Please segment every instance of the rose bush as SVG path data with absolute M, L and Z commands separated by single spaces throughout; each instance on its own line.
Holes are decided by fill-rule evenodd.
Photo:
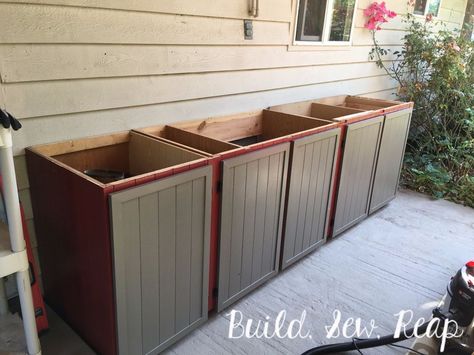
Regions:
M 399 88 L 397 94 L 399 99 L 415 103 L 402 174 L 402 184 L 409 188 L 440 198 L 445 198 L 474 207 L 474 44 L 462 36 L 460 31 L 449 31 L 438 21 L 435 25 L 430 17 L 423 20 L 408 13 L 405 19 L 407 30 L 401 50 L 393 52 L 383 48 L 377 43 L 375 33 L 379 29 L 380 15 L 370 15 L 367 27 L 372 31 L 374 43 L 370 58 L 375 60 L 377 65 L 385 70 L 389 76 L 398 82 Z M 367 15 L 374 14 L 372 10 L 367 9 Z M 375 22 L 370 22 L 370 18 L 376 18 Z

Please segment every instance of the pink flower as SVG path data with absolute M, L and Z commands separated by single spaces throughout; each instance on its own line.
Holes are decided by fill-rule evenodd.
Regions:
M 451 42 L 448 46 L 453 50 L 457 52 L 458 52 L 462 49 L 459 46 L 456 42 Z
M 388 18 L 393 18 L 397 16 L 396 12 L 386 9 L 386 4 L 384 1 L 379 4 L 378 2 L 374 2 L 367 7 L 364 11 L 364 16 L 368 17 L 368 20 L 364 26 L 366 28 L 372 31 L 376 31 L 381 29 L 380 24 L 388 22 Z

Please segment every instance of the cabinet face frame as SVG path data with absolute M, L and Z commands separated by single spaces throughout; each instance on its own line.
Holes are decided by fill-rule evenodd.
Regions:
M 208 297 L 211 201 L 211 186 L 212 169 L 210 165 L 201 168 L 195 169 L 143 185 L 111 194 L 109 199 L 111 211 L 111 226 L 113 241 L 115 298 L 116 302 L 118 350 L 120 354 L 134 353 L 141 354 L 158 353 L 188 334 L 208 319 Z M 140 288 L 141 297 L 126 297 L 136 290 L 130 290 L 130 283 L 139 282 L 132 277 L 127 277 L 128 272 L 135 272 L 141 280 L 143 276 L 141 253 L 140 251 L 141 245 L 138 246 L 136 256 L 140 260 L 132 260 L 123 257 L 126 252 L 126 242 L 131 236 L 127 234 L 128 227 L 125 222 L 124 214 L 125 210 L 124 204 L 152 194 L 156 194 L 201 179 L 205 179 L 203 189 L 204 196 L 200 206 L 202 217 L 202 271 L 200 275 L 202 282 L 200 286 L 202 290 L 200 305 L 200 316 L 182 329 L 176 331 L 164 340 L 158 339 L 155 344 L 149 345 L 154 339 L 148 335 L 148 349 L 144 349 L 146 344 L 142 344 L 143 334 L 142 318 L 143 312 L 142 284 L 134 285 Z M 175 256 L 178 252 L 179 231 L 173 228 L 169 235 L 174 234 L 175 240 L 170 242 L 174 244 L 175 269 L 171 271 L 176 275 L 177 269 Z M 158 235 L 160 226 L 157 221 L 154 230 L 144 232 Z M 188 233 L 180 237 L 191 237 L 193 243 L 195 230 L 191 228 Z M 178 218 L 180 212 L 175 206 L 174 219 Z M 172 305 L 176 305 L 176 299 L 181 296 L 175 293 Z M 139 212 L 138 228 L 142 227 L 141 220 L 141 215 Z M 137 237 L 139 243 L 141 242 L 142 230 Z M 126 270 L 126 266 L 131 265 L 132 270 Z M 177 191 L 174 202 L 177 207 Z M 160 320 L 156 329 L 160 332 Z M 192 218 L 194 218 L 195 211 L 191 210 Z M 191 270 L 189 283 L 192 283 Z M 179 279 L 175 275 L 175 282 Z M 157 276 L 161 279 L 162 273 Z M 131 327 L 126 326 L 131 323 Z

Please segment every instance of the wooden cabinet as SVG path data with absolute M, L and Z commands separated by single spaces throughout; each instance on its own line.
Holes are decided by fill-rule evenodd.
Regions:
M 207 166 L 118 192 L 110 195 L 113 244 L 118 346 L 119 354 L 147 354 L 159 352 L 203 323 L 207 318 L 208 311 L 207 306 L 208 284 L 210 220 L 211 167 Z
M 27 149 L 26 153 L 46 297 L 51 306 L 98 352 L 104 354 L 147 354 L 160 352 L 204 322 L 210 309 L 221 311 L 324 243 L 330 235 L 338 235 L 387 203 L 395 196 L 411 115 L 411 104 L 347 96 L 278 106 L 271 109 L 180 123 L 172 126 L 157 126 L 124 133 L 45 145 Z M 85 173 L 92 168 L 123 172 L 118 181 L 99 181 Z
M 173 139 L 209 156 L 215 171 L 215 201 L 221 201 L 214 211 L 211 229 L 215 231 L 210 255 L 216 255 L 215 272 L 211 272 L 210 284 L 217 290 L 217 298 L 212 306 L 216 306 L 219 312 L 275 275 L 280 267 L 284 268 L 324 242 L 327 236 L 328 210 L 330 199 L 341 124 L 323 120 L 318 120 L 296 115 L 261 110 L 235 115 L 180 123 L 168 128 L 151 127 L 139 131 L 155 137 L 163 137 L 163 131 L 173 132 Z M 299 222 L 298 215 L 307 216 L 307 228 L 313 227 L 312 217 L 316 213 L 314 227 L 316 237 L 308 239 L 301 247 L 295 248 L 299 230 L 292 228 Z M 315 176 L 320 174 L 321 178 L 309 186 L 307 177 L 304 182 L 298 181 L 300 175 Z M 308 162 L 309 152 L 304 161 L 305 149 L 315 154 Z M 295 214 L 292 209 L 297 204 L 301 214 Z M 281 263 L 281 247 L 286 259 Z M 287 205 L 287 198 L 291 203 L 291 209 Z M 306 195 L 308 200 L 299 202 Z M 287 177 L 290 165 L 291 177 Z
M 331 215 L 332 236 L 336 236 L 359 222 L 371 213 L 384 206 L 395 197 L 409 126 L 412 107 L 412 103 L 406 103 L 353 96 L 339 96 L 270 107 L 272 111 L 301 115 L 344 123 L 342 135 L 342 147 L 338 161 L 336 184 L 334 191 Z
M 103 354 L 135 354 L 156 353 L 186 334 L 207 318 L 208 272 L 211 178 L 211 168 L 204 156 L 133 132 L 51 144 L 27 149 L 27 160 L 39 250 L 43 272 L 44 290 L 47 301 L 96 352 Z M 123 171 L 126 178 L 111 182 L 101 182 L 83 173 L 85 169 L 100 169 Z

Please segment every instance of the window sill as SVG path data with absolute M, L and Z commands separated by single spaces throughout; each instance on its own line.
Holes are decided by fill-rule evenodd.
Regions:
M 347 51 L 351 50 L 352 46 L 352 42 L 338 43 L 327 43 L 329 42 L 324 43 L 304 42 L 295 42 L 287 46 L 288 51 Z
M 412 14 L 415 18 L 424 19 L 425 19 L 428 14 L 425 15 L 417 14 L 412 13 Z M 433 15 L 433 20 L 438 20 L 439 18 L 439 13 L 438 15 L 434 16 L 436 15 Z

